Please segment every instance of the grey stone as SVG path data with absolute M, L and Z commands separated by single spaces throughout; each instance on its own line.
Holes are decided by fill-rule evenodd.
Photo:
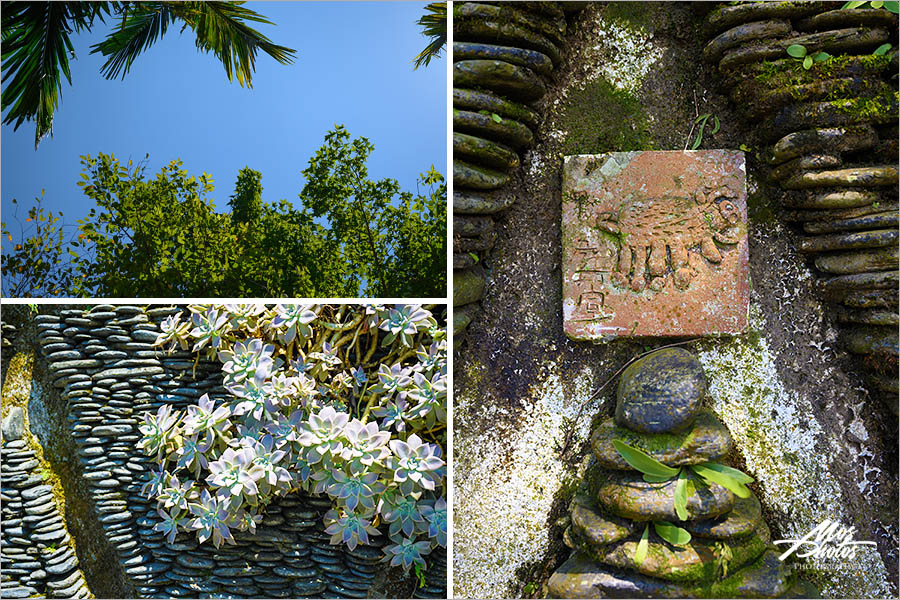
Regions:
M 615 419 L 617 424 L 631 430 L 646 433 L 660 433 L 680 431 L 690 426 L 700 409 L 700 403 L 706 392 L 706 380 L 702 366 L 692 354 L 680 348 L 667 348 L 653 353 L 631 364 L 623 373 L 618 386 Z
M 570 507 L 570 513 L 573 530 L 587 543 L 595 545 L 603 545 L 615 542 L 627 537 L 638 529 L 638 524 L 629 520 L 602 513 L 590 498 L 583 496 L 576 496 L 573 500 Z
M 115 424 L 113 425 L 107 425 L 95 427 L 92 433 L 97 436 L 115 436 L 133 431 L 133 426 L 125 424 Z
M 717 460 L 725 456 L 730 452 L 732 445 L 731 432 L 708 410 L 702 410 L 689 428 L 679 433 L 664 433 L 656 434 L 638 433 L 617 425 L 613 419 L 606 420 L 595 429 L 591 437 L 592 450 L 600 465 L 606 468 L 624 470 L 632 468 L 615 448 L 613 444 L 613 440 L 619 440 L 648 454 L 656 460 L 666 465 L 674 467 L 696 464 Z
M 25 418 L 24 409 L 19 406 L 12 406 L 7 415 L 2 422 L 2 436 L 4 441 L 10 441 L 19 440 L 23 438 L 25 427 Z
M 287 577 L 294 578 L 309 578 L 317 576 L 319 571 L 315 568 L 300 568 L 288 566 L 282 566 L 273 568 L 273 573 Z
M 49 496 L 52 494 L 52 490 L 51 486 L 47 485 L 42 485 L 26 490 L 22 491 L 21 494 L 23 500 L 31 500 L 39 497 L 45 495 Z
M 176 563 L 185 567 L 193 569 L 205 570 L 212 569 L 215 565 L 215 561 L 203 557 L 195 554 L 179 553 L 175 559 Z
M 603 508 L 617 516 L 637 520 L 665 520 L 674 522 L 679 520 L 674 507 L 674 494 L 676 478 L 662 483 L 647 483 L 639 472 L 610 472 L 598 474 L 599 483 L 597 491 L 597 499 Z M 715 517 L 730 511 L 734 505 L 734 495 L 724 487 L 714 484 L 704 487 L 698 483 L 694 494 L 687 498 L 687 511 L 690 519 Z
M 77 558 L 74 556 L 70 556 L 69 558 L 55 565 L 47 566 L 46 571 L 53 575 L 61 575 L 73 569 L 77 566 Z
M 26 598 L 39 594 L 35 588 L 23 586 L 17 586 L 19 587 L 3 588 L 0 594 L 3 598 L 15 599 Z

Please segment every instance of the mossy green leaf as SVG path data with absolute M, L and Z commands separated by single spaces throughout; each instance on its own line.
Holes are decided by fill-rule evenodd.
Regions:
M 647 555 L 649 546 L 649 522 L 645 527 L 644 531 L 635 551 L 634 560 L 637 566 L 638 565 L 642 564 Z
M 724 487 L 740 498 L 747 498 L 750 494 L 750 490 L 742 483 L 728 475 L 701 465 L 691 465 L 692 470 L 708 483 L 715 483 Z
M 679 474 L 675 487 L 674 498 L 674 507 L 679 520 L 684 521 L 688 519 L 688 514 L 686 509 L 688 496 L 687 493 L 687 489 L 688 479 L 683 469 Z
M 729 466 L 714 462 L 708 462 L 701 465 L 707 468 L 714 470 L 729 476 L 739 482 L 744 484 L 754 482 L 754 478 L 746 474 L 739 470 Z
M 881 56 L 886 54 L 890 50 L 892 46 L 890 43 L 885 43 L 877 48 L 873 53 L 873 55 Z
M 807 70 L 810 69 L 813 63 L 813 60 L 811 56 L 806 56 L 803 60 L 803 68 Z
M 884 4 L 884 8 L 894 14 L 900 14 L 900 2 L 896 1 L 885 1 Z
M 642 451 L 627 444 L 620 440 L 613 440 L 613 444 L 615 448 L 630 466 L 644 474 L 660 478 L 664 477 L 670 479 L 678 475 L 680 469 L 675 469 L 667 466 L 654 459 Z
M 653 525 L 656 532 L 660 537 L 671 544 L 679 546 L 683 546 L 689 543 L 692 539 L 690 533 L 684 529 L 677 526 L 667 521 L 654 521 Z
M 652 483 L 662 483 L 670 480 L 672 477 L 656 476 L 645 474 L 644 473 L 642 477 L 645 482 Z

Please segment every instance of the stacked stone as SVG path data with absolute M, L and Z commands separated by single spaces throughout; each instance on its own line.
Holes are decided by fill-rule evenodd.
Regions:
M 549 578 L 549 595 L 560 598 L 638 597 L 779 597 L 791 591 L 789 579 L 775 549 L 769 547 L 771 533 L 762 519 L 760 503 L 753 494 L 743 500 L 718 484 L 703 485 L 688 469 L 684 472 L 695 480 L 696 492 L 687 498 L 688 519 L 680 522 L 674 506 L 675 478 L 662 483 L 647 483 L 616 450 L 612 442 L 619 440 L 646 453 L 663 464 L 675 468 L 723 460 L 733 448 L 728 429 L 708 410 L 700 407 L 707 390 L 703 368 L 689 352 L 679 349 L 663 349 L 633 363 L 623 374 L 619 384 L 615 418 L 604 421 L 592 432 L 591 445 L 596 461 L 587 480 L 588 494 L 576 496 L 570 507 L 569 524 L 563 539 L 576 552 Z M 690 532 L 692 541 L 682 547 L 671 544 L 655 534 L 653 521 L 668 521 Z M 645 560 L 638 562 L 634 555 L 647 523 L 649 527 L 649 547 Z
M 454 270 L 455 344 L 472 320 L 485 286 L 481 258 L 493 247 L 495 236 L 494 216 L 507 208 L 515 201 L 509 192 L 502 189 L 510 181 L 510 171 L 520 166 L 520 154 L 533 144 L 539 115 L 530 105 L 546 94 L 545 79 L 559 62 L 566 28 L 565 10 L 577 10 L 583 3 L 549 2 L 463 2 L 454 4 L 453 87 Z
M 164 404 L 181 411 L 207 394 L 219 404 L 231 398 L 223 386 L 220 363 L 199 359 L 189 352 L 177 351 L 167 354 L 152 346 L 160 332 L 159 323 L 183 308 L 98 305 L 86 310 L 75 309 L 36 317 L 40 343 L 54 381 L 67 405 L 71 432 L 75 440 L 82 472 L 106 539 L 116 552 L 119 572 L 139 597 L 269 597 L 273 598 L 328 597 L 365 598 L 382 566 L 377 564 L 383 555 L 379 546 L 359 546 L 352 552 L 341 546 L 332 546 L 321 519 L 331 505 L 329 499 L 296 494 L 273 501 L 255 532 L 233 532 L 237 544 L 215 548 L 211 543 L 199 544 L 194 534 L 180 533 L 172 544 L 154 526 L 160 522 L 156 502 L 139 494 L 155 462 L 135 447 L 141 436 L 137 426 Z
M 748 120 L 759 123 L 758 134 L 768 150 L 767 158 L 772 167 L 769 179 L 780 186 L 787 220 L 801 224 L 805 235 L 798 240 L 798 250 L 813 257 L 816 269 L 823 275 L 822 288 L 842 326 L 843 343 L 849 352 L 866 357 L 861 362 L 869 377 L 871 388 L 890 393 L 892 410 L 897 411 L 898 299 L 898 168 L 897 16 L 883 8 L 842 9 L 843 3 L 809 2 L 759 2 L 720 7 L 708 15 L 705 33 L 711 39 L 703 52 L 708 61 L 717 63 L 734 102 Z M 785 52 L 790 45 L 803 45 L 809 57 L 823 51 L 835 58 L 814 63 L 808 70 Z M 885 43 L 892 43 L 892 49 L 880 57 L 872 52 Z
M 86 583 L 50 485 L 45 484 L 36 454 L 24 441 L 25 425 L 24 410 L 20 407 L 12 407 L 3 423 L 3 441 L 0 453 L 2 490 L 0 494 L 2 522 L 0 553 L 0 598 L 24 598 L 40 596 L 52 598 L 85 598 L 92 597 Z

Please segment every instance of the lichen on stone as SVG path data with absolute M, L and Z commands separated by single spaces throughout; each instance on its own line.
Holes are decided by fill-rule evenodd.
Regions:
M 464 444 L 455 444 L 454 465 L 454 594 L 459 597 L 504 597 L 515 593 L 516 571 L 523 565 L 543 558 L 548 544 L 547 520 L 557 491 L 583 476 L 582 467 L 574 474 L 558 453 L 566 432 L 566 421 L 576 417 L 579 406 L 590 398 L 593 378 L 588 368 L 565 386 L 576 391 L 566 395 L 559 375 L 550 375 L 539 389 L 533 391 L 532 406 L 520 417 L 518 428 L 510 431 L 490 430 L 480 436 L 466 437 Z M 483 401 L 476 389 L 455 398 L 455 429 L 465 430 L 465 416 L 469 407 Z M 583 418 L 576 425 L 575 437 L 585 439 L 589 434 L 590 418 Z
M 698 356 L 706 371 L 713 408 L 731 431 L 735 444 L 742 452 L 748 471 L 765 491 L 762 500 L 775 514 L 783 539 L 800 539 L 826 518 L 852 527 L 854 521 L 841 502 L 841 490 L 835 470 L 847 468 L 836 461 L 840 448 L 823 431 L 812 415 L 814 411 L 809 398 L 799 391 L 788 391 L 781 382 L 775 364 L 776 359 L 763 334 L 711 341 L 701 343 Z M 890 594 L 885 567 L 875 547 L 863 546 L 854 559 L 846 562 L 822 558 L 795 559 L 791 561 L 803 575 L 811 572 L 824 597 L 884 597 Z M 751 328 L 762 334 L 764 330 L 764 320 L 758 307 L 751 303 Z

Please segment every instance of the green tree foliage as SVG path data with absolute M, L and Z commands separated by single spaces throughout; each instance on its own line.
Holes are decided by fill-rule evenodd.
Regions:
M 326 135 L 324 144 L 311 159 L 303 174 L 308 180 L 300 195 L 302 203 L 314 217 L 325 220 L 328 247 L 339 250 L 343 262 L 360 282 L 359 296 L 376 297 L 444 296 L 446 272 L 446 187 L 442 176 L 432 168 L 421 181 L 430 188 L 426 196 L 402 191 L 395 179 L 369 180 L 366 162 L 374 147 L 365 137 L 353 139 L 343 126 L 338 126 Z
M 416 23 L 422 27 L 422 35 L 430 38 L 429 44 L 414 58 L 414 70 L 422 66 L 428 66 L 433 58 L 438 57 L 446 44 L 447 36 L 447 2 L 432 2 L 425 7 L 427 12 Z
M 109 79 L 126 75 L 136 58 L 165 33 L 171 23 L 182 22 L 182 29 L 194 31 L 197 50 L 215 55 L 222 63 L 229 81 L 236 78 L 241 86 L 251 87 L 257 52 L 261 50 L 282 64 L 290 64 L 296 51 L 276 44 L 245 23 L 250 22 L 272 24 L 259 14 L 242 6 L 243 2 L 4 2 L 2 6 L 2 66 L 3 74 L 2 109 L 7 112 L 4 124 L 15 123 L 15 129 L 28 120 L 36 122 L 35 149 L 43 137 L 52 133 L 52 123 L 62 87 L 61 73 L 71 86 L 69 58 L 75 56 L 69 34 L 91 30 L 96 21 L 111 17 L 117 21 L 112 32 L 101 42 L 92 46 L 92 53 L 100 53 L 108 59 L 100 71 Z
M 300 209 L 283 200 L 273 204 L 262 202 L 262 174 L 249 168 L 240 169 L 229 203 L 231 213 L 218 213 L 210 194 L 215 190 L 210 175 L 190 176 L 177 159 L 150 177 L 144 164 L 122 163 L 112 155 L 84 156 L 80 187 L 97 205 L 79 223 L 77 237 L 66 243 L 57 217 L 36 206 L 29 215 L 40 223 L 35 231 L 18 231 L 20 242 L 3 249 L 3 293 L 10 296 L 197 297 L 438 297 L 446 295 L 446 187 L 443 176 L 432 168 L 420 182 L 428 188 L 426 194 L 403 191 L 395 179 L 369 180 L 365 161 L 374 149 L 366 138 L 352 139 L 342 125 L 327 133 L 324 144 L 303 172 L 308 180 L 300 195 L 303 205 Z M 12 244 L 13 235 L 3 223 L 3 245 Z
M 2 256 L 0 260 L 4 295 L 16 297 L 34 297 L 59 295 L 71 287 L 73 276 L 73 271 L 64 253 L 67 243 L 63 227 L 60 222 L 61 212 L 55 215 L 41 206 L 41 198 L 37 197 L 24 220 L 18 215 L 19 207 L 17 200 L 13 198 L 14 211 L 13 218 L 18 226 L 17 237 L 20 241 L 16 244 L 6 222 L 0 224 L 2 228 Z

